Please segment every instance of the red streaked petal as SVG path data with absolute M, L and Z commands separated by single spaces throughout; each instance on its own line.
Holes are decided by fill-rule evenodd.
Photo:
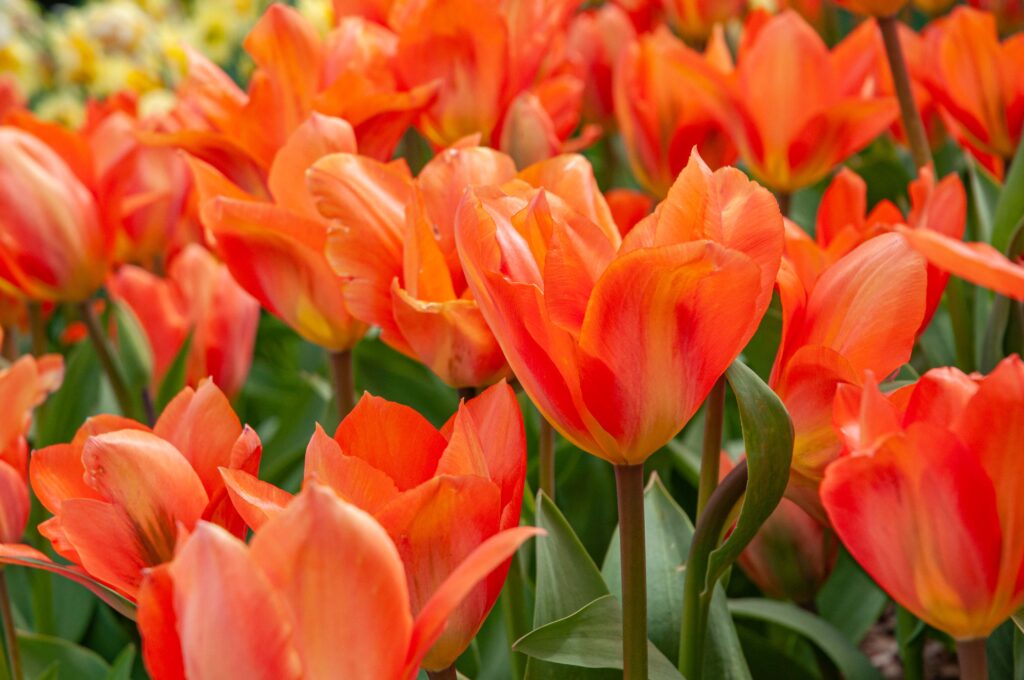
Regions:
M 290 494 L 268 483 L 245 471 L 221 468 L 220 473 L 232 504 L 247 525 L 254 530 L 258 530 L 267 521 L 281 512 L 293 498 Z

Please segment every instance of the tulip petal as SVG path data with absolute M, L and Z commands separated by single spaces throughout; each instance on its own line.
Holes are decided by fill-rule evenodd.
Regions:
M 137 626 L 143 643 L 142 653 L 147 672 L 153 680 L 186 680 L 181 642 L 178 631 L 178 621 L 174 603 L 174 583 L 168 565 L 162 565 L 148 571 L 139 590 Z
M 973 283 L 1018 300 L 1024 300 L 1024 267 L 1011 261 L 993 247 L 985 243 L 966 243 L 929 230 L 898 227 L 900 232 L 916 250 L 924 256 L 929 262 L 942 269 Z
M 35 451 L 32 455 L 30 463 L 30 477 L 33 490 L 45 508 L 54 514 L 59 513 L 62 501 L 72 498 L 89 498 L 100 501 L 103 497 L 84 481 L 85 470 L 81 455 L 81 448 L 70 444 L 57 444 Z
M 343 119 L 329 117 L 314 113 L 292 133 L 283 147 L 276 153 L 268 175 L 268 185 L 276 203 L 283 207 L 308 217 L 317 218 L 319 214 L 305 183 L 305 172 L 321 157 L 337 152 L 356 153 L 356 137 L 351 125 Z
M 288 505 L 292 498 L 290 494 L 268 483 L 258 479 L 255 475 L 245 471 L 222 468 L 220 472 L 226 489 L 233 506 L 248 526 L 254 530 L 258 530 L 270 519 L 277 515 Z
M 326 434 L 318 424 L 306 450 L 304 480 L 306 484 L 312 482 L 328 486 L 342 499 L 371 514 L 375 514 L 399 494 L 398 486 L 388 475 L 356 455 L 345 455 L 337 441 Z
M 147 539 L 142 536 L 128 515 L 111 504 L 89 499 L 73 499 L 63 502 L 60 518 L 60 528 L 66 541 L 74 548 L 77 559 L 89 575 L 134 598 L 142 579 L 144 569 L 165 562 L 173 557 L 174 539 L 162 539 L 158 549 L 146 544 Z
M 20 540 L 27 525 L 30 506 L 30 502 L 27 484 L 18 471 L 6 463 L 0 460 L 0 543 L 15 543 Z
M 383 529 L 368 514 L 338 499 L 330 490 L 315 484 L 305 489 L 285 511 L 267 523 L 254 537 L 251 548 L 252 560 L 261 567 L 286 604 L 295 633 L 294 643 L 303 661 L 305 677 L 367 679 L 398 678 L 412 629 L 405 578 L 397 550 Z

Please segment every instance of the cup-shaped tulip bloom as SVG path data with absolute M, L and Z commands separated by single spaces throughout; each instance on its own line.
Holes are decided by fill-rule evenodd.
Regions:
M 459 199 L 469 185 L 505 183 L 517 175 L 512 159 L 498 151 L 482 147 L 459 145 L 438 154 L 414 180 L 404 163 L 384 163 L 352 154 L 334 154 L 320 159 L 309 172 L 309 186 L 322 215 L 335 225 L 329 234 L 326 254 L 335 272 L 346 280 L 345 298 L 353 314 L 363 322 L 380 327 L 382 340 L 397 350 L 425 364 L 447 384 L 457 387 L 478 387 L 495 382 L 509 372 L 502 353 L 468 291 L 455 247 L 454 222 Z
M 714 92 L 720 89 L 715 82 L 726 78 L 733 65 L 721 31 L 715 32 L 703 56 L 688 47 L 665 27 L 660 28 L 629 43 L 616 65 L 614 82 L 615 112 L 632 169 L 639 182 L 654 195 L 663 197 L 689 159 L 691 149 L 696 146 L 703 159 L 713 168 L 729 165 L 737 156 L 736 148 L 716 113 Z
M 195 388 L 208 376 L 229 396 L 237 393 L 244 383 L 251 365 L 260 309 L 259 303 L 236 283 L 224 265 L 218 262 L 208 250 L 196 244 L 189 244 L 171 260 L 165 279 L 133 265 L 122 266 L 108 281 L 108 291 L 114 299 L 126 305 L 138 320 L 149 342 L 153 356 L 153 380 L 158 386 L 187 340 L 190 342 L 186 364 L 186 384 Z
M 501 382 L 461 405 L 458 412 L 439 432 L 411 408 L 366 395 L 343 421 L 332 439 L 319 428 L 307 447 L 305 466 L 306 486 L 313 482 L 328 485 L 341 497 L 371 514 L 393 539 L 404 562 L 412 611 L 418 615 L 441 583 L 481 542 L 518 525 L 525 474 L 526 441 L 519 408 L 511 387 Z M 447 668 L 468 647 L 500 593 L 507 571 L 506 563 L 468 594 L 422 664 L 431 671 Z M 291 501 L 288 494 L 244 472 L 224 471 L 224 477 L 237 509 L 256 530 Z
M 93 193 L 58 153 L 43 141 L 28 132 L 12 127 L 0 127 L 0 145 L 4 150 L 0 157 L 0 280 L 31 299 L 45 301 L 77 302 L 87 299 L 101 286 L 113 257 L 114 233 L 102 220 Z
M 1011 158 L 1020 140 L 1024 113 L 1024 82 L 1018 75 L 1024 67 L 1024 36 L 1015 36 L 1000 43 L 993 15 L 966 7 L 961 7 L 930 29 L 926 39 L 926 55 L 925 84 L 955 124 L 955 133 L 968 149 L 1000 176 L 1004 163 Z
M 793 11 L 786 11 L 760 24 L 749 22 L 739 53 L 730 83 L 732 104 L 723 115 L 743 160 L 758 180 L 777 191 L 792 192 L 823 179 L 834 167 L 872 141 L 895 121 L 899 111 L 894 97 L 877 95 L 872 76 L 878 57 L 877 25 L 865 21 L 831 51 L 812 27 Z
M 592 140 L 594 132 L 586 130 L 579 140 L 568 140 L 579 122 L 584 90 L 583 76 L 566 67 L 565 29 L 579 1 L 575 0 L 556 0 L 552 2 L 497 0 L 488 3 L 471 0 L 426 0 L 414 3 L 404 3 L 403 12 L 392 12 L 391 24 L 398 36 L 396 68 L 402 81 L 410 87 L 439 83 L 437 96 L 418 121 L 418 129 L 437 148 L 447 147 L 470 135 L 479 134 L 486 144 L 512 154 L 523 165 L 541 159 L 534 154 L 537 149 L 545 149 L 549 155 L 578 148 Z
M 410 680 L 416 676 L 425 655 L 450 623 L 453 610 L 492 572 L 507 563 L 521 543 L 541 531 L 526 526 L 501 532 L 471 550 L 437 586 L 417 612 L 412 605 L 407 583 L 413 580 L 388 532 L 368 513 L 340 498 L 328 488 L 316 483 L 309 485 L 288 508 L 259 528 L 249 546 L 213 524 L 200 522 L 172 562 L 149 572 L 140 594 L 138 618 L 146 667 L 154 680 L 173 680 L 184 677 L 198 680 L 231 677 L 288 679 L 337 677 L 349 680 Z
M 57 355 L 48 355 L 37 359 L 30 356 L 22 357 L 0 372 L 0 392 L 3 396 L 3 416 L 0 420 L 0 543 L 15 543 L 19 541 L 26 527 L 31 507 L 28 486 L 28 447 L 26 435 L 31 423 L 33 410 L 43 402 L 47 396 L 58 389 L 63 378 L 63 360 Z
M 887 377 L 909 359 L 925 313 L 927 282 L 926 263 L 899 234 L 888 233 L 869 239 L 823 270 L 811 286 L 804 285 L 787 256 L 779 280 L 783 317 L 782 339 L 769 383 L 785 404 L 792 418 L 795 434 L 789 496 L 817 518 L 824 519 L 816 492 L 826 466 L 837 457 L 841 446 L 832 428 L 832 404 L 838 386 L 845 383 L 860 385 L 866 369 Z
M 115 416 L 97 416 L 86 421 L 71 443 L 54 445 L 32 452 L 29 471 L 33 492 L 54 516 L 39 525 L 39 532 L 50 540 L 55 552 L 78 566 L 93 579 L 130 598 L 135 597 L 145 569 L 172 559 L 181 531 L 190 531 L 201 518 L 214 522 L 243 537 L 246 526 L 232 505 L 218 468 L 258 470 L 262 447 L 255 431 L 241 425 L 225 395 L 210 381 L 196 389 L 186 388 L 170 402 L 152 430 L 141 423 Z
M 573 18 L 568 28 L 567 43 L 571 58 L 582 64 L 586 77 L 582 113 L 583 120 L 608 127 L 614 124 L 613 75 L 615 66 L 624 48 L 636 39 L 636 31 L 626 11 L 614 3 L 607 3 L 598 8 L 580 12 Z
M 656 212 L 634 227 L 621 243 L 617 231 L 604 230 L 548 191 L 517 183 L 468 191 L 459 210 L 456 238 L 468 285 L 520 383 L 549 422 L 578 447 L 617 465 L 639 465 L 682 428 L 755 331 L 771 297 L 783 246 L 782 219 L 772 195 L 731 167 L 712 173 L 696 153 Z
M 325 255 L 328 225 L 317 212 L 304 180 L 305 171 L 318 159 L 333 152 L 356 152 L 353 129 L 345 120 L 314 114 L 298 127 L 274 156 L 267 177 L 269 199 L 259 193 L 250 193 L 219 169 L 195 157 L 190 159 L 200 196 L 200 215 L 217 252 L 236 281 L 268 311 L 281 319 L 307 340 L 332 351 L 350 350 L 365 333 L 366 327 L 351 315 L 344 299 L 345 281 L 333 273 Z
M 1019 459 L 1024 433 L 1024 362 L 1016 355 L 1002 361 L 988 377 L 969 376 L 952 367 L 930 370 L 915 384 L 885 396 L 871 380 L 862 389 L 844 388 L 836 398 L 836 427 L 844 441 L 844 454 L 827 469 L 821 489 L 823 503 L 839 536 L 852 555 L 893 599 L 924 621 L 960 640 L 985 638 L 1024 604 L 1024 507 Z
M 716 24 L 724 24 L 734 19 L 741 19 L 748 4 L 742 0 L 661 0 L 667 20 L 677 33 L 688 41 L 699 43 L 705 41 L 711 34 Z

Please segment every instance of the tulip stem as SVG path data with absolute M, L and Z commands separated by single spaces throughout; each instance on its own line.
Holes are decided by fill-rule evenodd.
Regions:
M 18 356 L 17 340 L 15 327 L 11 326 L 3 326 L 3 336 L 2 347 L 0 351 L 5 359 L 9 362 L 15 361 Z
M 687 680 L 701 680 L 708 613 L 715 583 L 705 583 L 710 555 L 717 547 L 733 509 L 745 493 L 748 479 L 747 461 L 742 461 L 726 476 L 711 495 L 702 515 L 698 518 L 687 559 L 683 598 L 683 610 L 678 669 Z
M 983 637 L 971 640 L 957 640 L 956 646 L 961 680 L 988 680 L 986 641 Z
M 353 409 L 355 405 L 355 394 L 353 364 L 353 359 L 351 351 L 330 352 L 331 371 L 335 388 L 335 395 L 340 419 L 344 420 Z
M 554 502 L 555 498 L 556 488 L 555 441 L 555 430 L 542 414 L 540 418 L 538 453 L 539 451 L 539 489 Z
M 45 354 L 47 347 L 46 330 L 42 314 L 41 305 L 37 302 L 29 302 L 27 305 L 27 310 L 31 340 L 31 344 L 32 354 L 37 357 Z
M 899 37 L 899 20 L 893 15 L 879 18 L 878 24 L 881 31 L 904 126 L 915 165 L 919 169 L 930 164 L 932 159 L 926 132 L 913 93 L 912 84 Z
M 454 665 L 438 671 L 427 671 L 428 678 L 431 680 L 456 680 L 458 676 Z
M 623 620 L 623 680 L 646 680 L 648 676 L 647 639 L 647 608 L 643 465 L 615 465 L 619 520 L 621 579 Z
M 712 494 L 718 485 L 720 468 L 721 445 L 723 428 L 725 391 L 725 379 L 723 375 L 715 383 L 705 402 L 705 414 L 703 440 L 703 446 L 698 489 L 697 518 L 700 517 Z
M 7 585 L 6 574 L 0 566 L 0 614 L 4 631 L 4 640 L 6 647 L 8 664 L 12 680 L 22 680 L 23 674 L 21 661 L 10 598 L 9 590 Z
M 107 377 L 123 415 L 130 418 L 137 418 L 135 402 L 120 370 L 115 361 L 113 350 L 89 300 L 80 303 L 78 308 L 81 320 L 86 327 L 88 334 L 96 352 L 97 357 Z

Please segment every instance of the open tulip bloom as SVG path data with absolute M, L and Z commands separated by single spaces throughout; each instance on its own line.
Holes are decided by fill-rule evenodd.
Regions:
M 964 680 L 1024 677 L 1024 277 L 1024 4 L 1019 0 L 332 0 L 221 2 L 92 0 L 50 10 L 51 2 L 0 0 L 0 666 L 0 679 L 308 680 L 591 680 L 758 680 L 769 675 L 814 680 L 880 678 L 871 649 L 896 649 L 907 679 L 923 680 L 955 659 Z

